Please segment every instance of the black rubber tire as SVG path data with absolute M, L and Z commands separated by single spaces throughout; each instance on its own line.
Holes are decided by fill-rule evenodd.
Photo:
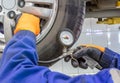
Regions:
M 85 12 L 85 8 L 86 6 L 84 1 L 78 0 L 59 0 L 59 7 L 56 19 L 54 24 L 51 30 L 48 34 L 41 42 L 37 44 L 37 48 L 39 56 L 39 60 L 42 61 L 40 60 L 45 61 L 51 60 L 55 58 L 56 58 L 62 54 L 62 48 L 63 48 L 57 41 L 57 34 L 60 30 L 64 28 L 68 28 L 73 31 L 73 32 L 75 35 L 75 40 L 76 42 L 81 32 L 84 18 Z M 47 66 L 51 66 L 51 63 L 47 64 L 39 64 L 42 65 Z

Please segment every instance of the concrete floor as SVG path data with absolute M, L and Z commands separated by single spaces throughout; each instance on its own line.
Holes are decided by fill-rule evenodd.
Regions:
M 77 45 L 84 44 L 94 44 L 99 45 L 105 47 L 107 47 L 111 49 L 116 52 L 120 53 L 120 28 L 119 30 L 120 25 L 106 25 L 102 24 L 100 25 L 96 24 L 97 19 L 93 18 L 89 18 L 91 19 L 85 19 L 84 25 L 83 28 L 82 33 L 79 39 L 74 46 L 75 48 Z M 57 71 L 71 76 L 83 74 L 93 74 L 98 72 L 100 70 L 94 69 L 93 70 L 89 68 L 87 70 L 79 69 L 81 68 L 76 68 L 76 69 L 71 66 L 70 61 L 69 63 L 65 63 L 64 60 L 62 60 L 60 61 L 51 67 L 49 68 L 53 71 Z

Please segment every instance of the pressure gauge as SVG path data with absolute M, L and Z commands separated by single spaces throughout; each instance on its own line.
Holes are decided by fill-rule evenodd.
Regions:
M 72 31 L 68 29 L 66 29 L 62 30 L 59 34 L 59 42 L 64 46 L 69 47 L 73 45 L 75 40 L 74 36 Z

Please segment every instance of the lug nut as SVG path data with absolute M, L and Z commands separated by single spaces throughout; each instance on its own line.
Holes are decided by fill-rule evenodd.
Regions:
M 17 14 L 13 11 L 9 11 L 11 12 L 8 12 L 8 17 L 11 19 L 13 19 L 16 15 Z
M 19 7 L 23 8 L 25 5 L 25 1 L 23 0 L 19 0 L 18 5 Z

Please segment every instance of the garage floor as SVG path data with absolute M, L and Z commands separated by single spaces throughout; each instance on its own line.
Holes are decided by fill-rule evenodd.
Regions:
M 105 47 L 107 47 L 111 49 L 116 52 L 120 53 L 120 25 L 100 25 L 96 24 L 97 19 L 93 18 L 89 18 L 91 19 L 85 19 L 83 30 L 81 35 L 78 41 L 74 46 L 76 46 L 82 44 L 94 44 L 99 45 Z M 70 62 L 68 63 L 66 63 L 62 60 L 60 61 L 50 68 L 51 70 L 61 72 L 68 75 L 75 76 L 73 75 L 86 74 L 93 74 L 99 71 L 97 69 L 93 69 L 93 70 L 89 68 L 90 69 L 85 70 L 78 68 L 76 68 L 76 69 L 71 66 Z

